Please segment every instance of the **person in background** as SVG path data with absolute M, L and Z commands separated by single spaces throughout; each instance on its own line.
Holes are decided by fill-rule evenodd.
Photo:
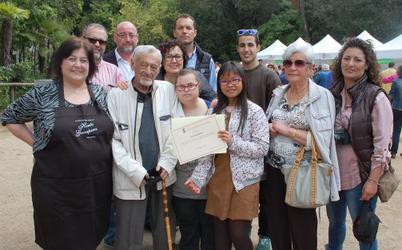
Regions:
M 199 194 L 202 188 L 207 184 L 207 202 L 205 212 L 213 217 L 215 236 L 215 248 L 221 250 L 231 250 L 233 245 L 238 250 L 252 250 L 253 246 L 249 235 L 252 220 L 258 215 L 259 182 L 264 170 L 263 159 L 268 150 L 269 145 L 268 124 L 262 108 L 247 99 L 247 82 L 242 68 L 236 63 L 230 61 L 223 64 L 218 74 L 218 103 L 211 113 L 218 114 L 224 114 L 226 118 L 226 129 L 219 132 L 218 136 L 228 145 L 227 153 L 207 156 L 198 160 L 198 164 L 190 177 L 185 184 L 192 192 Z
M 18 138 L 33 147 L 34 160 L 31 181 L 33 212 L 35 231 L 35 241 L 42 249 L 58 249 L 62 250 L 81 249 L 96 249 L 106 232 L 110 210 L 110 203 L 112 195 L 112 166 L 113 162 L 111 142 L 114 129 L 113 124 L 107 112 L 106 99 L 106 91 L 100 86 L 89 83 L 96 69 L 94 57 L 91 47 L 85 39 L 73 37 L 65 40 L 54 53 L 51 64 L 53 82 L 45 85 L 35 86 L 29 91 L 9 106 L 4 112 L 1 119 L 3 124 Z M 26 124 L 33 121 L 33 134 Z
M 177 179 L 173 187 L 173 206 L 181 234 L 179 249 L 198 250 L 198 249 L 209 250 L 215 249 L 212 217 L 204 212 L 207 198 L 206 189 L 202 188 L 199 194 L 194 194 L 183 185 L 193 171 L 199 160 L 194 161 L 180 165 L 176 164 L 176 171 Z M 200 91 L 200 76 L 199 72 L 192 69 L 183 69 L 179 71 L 175 87 L 176 93 L 183 108 L 185 118 L 186 117 L 206 115 L 208 108 L 204 100 L 199 97 Z
M 275 72 L 279 77 L 279 72 L 278 68 L 276 64 L 270 64 L 272 63 L 268 64 L 267 63 L 267 68 Z
M 379 73 L 380 75 L 379 74 L 380 79 L 380 83 L 382 83 L 382 88 L 386 91 L 384 92 L 389 93 L 391 86 L 392 80 L 390 81 L 385 81 L 382 79 L 387 78 L 388 78 L 395 75 L 397 72 L 395 67 L 395 63 L 391 61 L 388 65 L 388 68 L 385 69 Z
M 393 132 L 392 139 L 391 158 L 395 158 L 398 150 L 402 123 L 402 65 L 400 65 L 397 69 L 398 78 L 393 81 L 389 95 L 389 98 L 392 104 L 393 118 Z
M 104 26 L 100 24 L 94 23 L 90 23 L 83 29 L 82 33 L 82 37 L 88 41 L 92 48 L 94 55 L 94 57 L 97 68 L 91 80 L 91 83 L 101 85 L 107 92 L 113 87 L 120 87 L 124 89 L 127 89 L 127 84 L 124 79 L 122 74 L 118 67 L 110 63 L 106 62 L 102 59 L 105 51 L 108 37 L 107 32 Z
M 335 135 L 337 156 L 339 160 L 341 183 L 340 200 L 332 202 L 327 205 L 327 213 L 329 220 L 329 241 L 327 249 L 332 250 L 342 249 L 346 233 L 346 218 L 348 210 L 353 222 L 359 216 L 361 207 L 363 201 L 369 201 L 371 211 L 375 211 L 377 200 L 378 180 L 388 167 L 391 155 L 388 148 L 391 142 L 392 130 L 392 109 L 390 103 L 379 82 L 379 73 L 376 55 L 371 44 L 358 38 L 351 38 L 345 42 L 337 57 L 333 66 L 334 83 L 331 91 L 335 99 L 336 109 Z M 378 250 L 378 242 L 376 240 L 370 244 L 359 242 L 360 250 Z
M 270 142 L 269 152 L 267 156 L 276 159 L 277 165 L 266 164 L 267 174 L 266 180 L 267 186 L 267 204 L 266 211 L 267 216 L 268 232 L 273 250 L 288 250 L 292 249 L 305 250 L 317 249 L 317 223 L 316 208 L 299 208 L 290 206 L 285 203 L 286 189 L 286 184 L 284 176 L 281 171 L 282 164 L 293 166 L 299 148 L 303 145 L 306 151 L 302 160 L 307 166 L 311 161 L 311 142 L 313 137 L 321 154 L 323 162 L 333 165 L 333 170 L 330 180 L 330 199 L 334 201 L 339 199 L 338 192 L 340 188 L 339 172 L 334 139 L 335 103 L 330 91 L 316 84 L 309 78 L 312 68 L 312 61 L 314 57 L 312 46 L 308 43 L 299 44 L 294 42 L 285 51 L 283 55 L 283 66 L 289 84 L 281 86 L 274 90 L 274 94 L 266 113 L 269 122 Z
M 176 85 L 177 78 L 179 72 L 187 62 L 187 57 L 185 53 L 184 48 L 174 39 L 164 42 L 160 45 L 160 49 L 162 56 L 162 66 L 159 74 L 157 77 L 158 80 L 164 80 Z M 216 96 L 216 94 L 208 83 L 207 79 L 203 76 L 200 72 L 196 71 L 200 80 L 200 97 L 208 102 L 208 107 L 210 103 Z
M 183 46 L 186 55 L 188 59 L 185 68 L 191 68 L 196 70 L 200 72 L 208 81 L 213 90 L 216 92 L 217 90 L 216 76 L 215 65 L 211 55 L 200 48 L 200 47 L 194 40 L 197 34 L 197 25 L 195 19 L 190 15 L 186 14 L 182 14 L 176 17 L 173 29 L 173 37 L 177 40 L 179 44 Z
M 130 83 L 135 74 L 131 67 L 131 60 L 133 56 L 133 52 L 137 45 L 139 40 L 139 36 L 136 28 L 134 24 L 128 21 L 124 21 L 117 24 L 117 25 L 113 35 L 113 38 L 116 45 L 115 49 L 105 54 L 104 54 L 103 58 L 105 61 L 115 65 L 119 68 L 123 75 L 125 80 Z
M 237 50 L 241 59 L 243 69 L 245 73 L 247 96 L 250 100 L 260 106 L 265 111 L 271 99 L 272 92 L 276 87 L 280 85 L 280 80 L 277 74 L 272 70 L 268 69 L 257 60 L 257 54 L 260 50 L 260 41 L 258 35 L 258 31 L 255 29 L 241 29 L 237 31 Z M 266 198 L 266 188 L 265 175 L 263 175 L 260 182 L 259 207 L 259 227 L 258 234 L 260 239 L 256 250 L 269 250 L 270 242 L 267 231 L 266 209 L 266 205 L 269 201 Z
M 319 71 L 314 75 L 314 79 L 313 77 L 315 83 L 323 87 L 328 89 L 331 87 L 332 83 L 332 73 L 328 64 L 322 64 L 321 69 L 321 71 Z

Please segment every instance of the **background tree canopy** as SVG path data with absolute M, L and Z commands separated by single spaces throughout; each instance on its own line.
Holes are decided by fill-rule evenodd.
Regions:
M 174 19 L 180 13 L 188 13 L 195 17 L 198 27 L 197 42 L 219 62 L 231 59 L 237 60 L 236 43 L 236 31 L 241 28 L 258 28 L 262 49 L 278 39 L 287 44 L 294 41 L 299 36 L 313 44 L 323 38 L 326 34 L 330 34 L 341 43 L 345 37 L 357 35 L 365 29 L 380 41 L 385 42 L 402 33 L 402 0 L 356 0 L 352 1 L 336 0 L 332 1 L 316 0 L 208 0 L 201 1 L 187 0 L 46 0 L 0 0 L 0 16 L 2 24 L 1 34 L 3 38 L 1 44 L 2 58 L 0 70 L 0 81 L 18 81 L 46 76 L 51 54 L 60 43 L 70 35 L 79 35 L 83 27 L 90 22 L 98 22 L 103 24 L 111 35 L 116 24 L 122 20 L 130 20 L 138 27 L 141 44 L 151 44 L 158 46 L 162 41 L 171 37 Z M 110 35 L 109 36 L 109 50 L 114 46 Z M 25 74 L 15 74 L 15 69 Z

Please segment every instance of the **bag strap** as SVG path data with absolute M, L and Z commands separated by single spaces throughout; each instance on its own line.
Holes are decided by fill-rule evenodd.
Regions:
M 318 148 L 314 137 L 312 131 L 310 131 L 311 138 L 312 150 L 312 157 L 311 162 L 314 163 L 321 163 L 322 161 L 322 156 Z

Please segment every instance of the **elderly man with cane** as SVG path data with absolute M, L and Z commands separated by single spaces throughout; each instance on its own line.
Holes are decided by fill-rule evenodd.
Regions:
M 116 232 L 115 249 L 122 250 L 138 250 L 142 248 L 146 209 L 150 212 L 153 241 L 153 249 L 160 250 L 169 249 L 167 235 L 164 223 L 164 209 L 162 199 L 162 181 L 166 185 L 165 204 L 170 203 L 172 190 L 170 185 L 174 183 L 176 178 L 174 168 L 177 161 L 170 138 L 170 119 L 177 113 L 182 112 L 175 93 L 174 86 L 164 81 L 154 80 L 159 72 L 162 58 L 160 52 L 155 47 L 148 45 L 142 45 L 135 49 L 132 65 L 135 75 L 127 90 L 113 89 L 108 96 L 108 106 L 115 128 L 112 145 L 114 159 L 113 174 L 114 187 L 113 191 L 116 202 Z M 167 228 L 175 229 L 170 224 Z

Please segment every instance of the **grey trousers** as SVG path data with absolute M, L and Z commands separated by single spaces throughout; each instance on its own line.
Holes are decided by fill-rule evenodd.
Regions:
M 150 213 L 150 221 L 153 240 L 153 250 L 167 250 L 168 246 L 165 226 L 162 199 L 162 191 L 158 191 L 155 186 L 146 186 L 146 200 L 122 200 L 116 197 L 115 196 L 116 214 L 116 236 L 114 245 L 116 250 L 141 250 L 142 248 L 146 211 L 148 209 Z M 172 192 L 172 186 L 167 187 L 169 209 L 171 225 L 172 241 L 174 241 L 175 229 L 173 220 L 174 218 L 171 204 Z

